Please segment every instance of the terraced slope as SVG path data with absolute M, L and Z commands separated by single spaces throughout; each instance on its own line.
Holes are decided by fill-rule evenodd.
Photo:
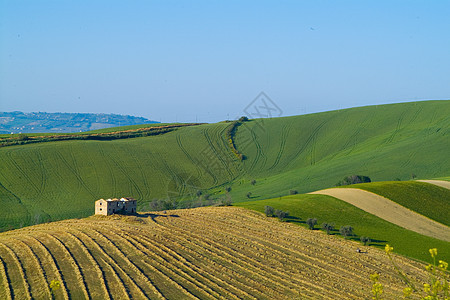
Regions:
M 355 174 L 367 175 L 376 181 L 409 178 L 413 172 L 420 178 L 433 178 L 448 176 L 450 161 L 447 154 L 450 147 L 450 101 L 426 101 L 419 102 L 356 108 L 301 116 L 249 121 L 238 127 L 235 137 L 236 148 L 248 158 L 242 162 L 233 155 L 226 137 L 226 131 L 230 123 L 207 124 L 183 128 L 162 135 L 109 141 L 63 141 L 4 147 L 0 148 L 0 205 L 5 208 L 0 211 L 0 230 L 38 223 L 43 221 L 88 216 L 93 212 L 93 202 L 99 198 L 130 196 L 137 199 L 141 210 L 147 210 L 149 201 L 155 198 L 195 198 L 196 190 L 203 190 L 204 194 L 223 193 L 225 186 L 232 186 L 231 196 L 235 202 L 267 198 L 288 194 L 290 189 L 307 192 L 330 187 L 346 175 Z M 256 185 L 250 185 L 251 179 L 256 179 Z M 253 193 L 250 200 L 246 196 L 248 192 Z
M 169 211 L 165 214 L 150 214 L 137 217 L 95 217 L 44 224 L 0 234 L 0 299 L 47 299 L 51 297 L 48 285 L 51 280 L 61 281 L 61 288 L 55 292 L 55 299 L 81 298 L 108 299 L 197 299 L 293 299 L 298 297 L 304 299 L 360 299 L 370 297 L 371 284 L 369 275 L 375 272 L 382 274 L 381 280 L 385 287 L 384 294 L 388 299 L 400 294 L 404 285 L 396 275 L 394 269 L 382 251 L 370 248 L 367 253 L 356 253 L 357 243 L 340 239 L 265 217 L 258 213 L 240 208 L 207 208 L 173 211 Z M 422 283 L 426 278 L 422 265 L 398 256 L 397 263 L 415 279 Z

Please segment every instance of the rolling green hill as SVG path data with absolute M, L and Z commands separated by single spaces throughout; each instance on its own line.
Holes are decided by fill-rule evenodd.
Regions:
M 86 140 L 60 141 L 3 147 L 0 148 L 0 203 L 5 208 L 0 211 L 0 228 L 18 227 L 44 221 L 87 216 L 93 213 L 93 202 L 99 198 L 130 196 L 138 199 L 140 210 L 148 210 L 148 202 L 154 198 L 193 198 L 198 190 L 218 196 L 223 193 L 225 187 L 232 186 L 231 195 L 234 202 L 262 199 L 287 195 L 290 189 L 306 192 L 331 187 L 343 177 L 352 174 L 361 174 L 369 176 L 374 180 L 409 179 L 413 173 L 419 178 L 434 178 L 448 176 L 450 161 L 447 154 L 450 147 L 450 101 L 425 101 L 419 102 L 363 107 L 301 116 L 247 121 L 236 129 L 234 143 L 238 151 L 245 155 L 246 159 L 242 161 L 232 153 L 226 134 L 231 123 L 206 124 L 180 128 L 162 135 L 106 141 Z M 251 179 L 256 179 L 256 184 L 250 185 Z M 246 196 L 248 192 L 252 193 L 249 200 Z

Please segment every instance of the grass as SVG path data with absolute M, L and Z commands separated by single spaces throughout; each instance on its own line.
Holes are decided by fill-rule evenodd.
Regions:
M 450 226 L 450 220 L 448 216 L 450 209 L 450 190 L 428 183 L 413 181 L 400 182 L 396 181 L 392 181 L 390 182 L 377 182 L 357 184 L 343 187 L 356 188 L 365 190 L 382 196 L 438 222 Z
M 249 121 L 238 127 L 234 135 L 234 146 L 247 158 L 241 162 L 232 151 L 226 133 L 231 123 L 206 124 L 181 128 L 163 135 L 106 141 L 86 140 L 73 140 L 0 147 L 0 203 L 5 209 L 0 212 L 0 229 L 15 228 L 44 221 L 87 216 L 93 213 L 93 202 L 100 198 L 129 196 L 138 199 L 138 209 L 148 210 L 148 203 L 154 198 L 194 198 L 197 191 L 217 197 L 223 194 L 225 187 L 232 186 L 231 195 L 234 202 L 263 199 L 287 195 L 292 188 L 302 193 L 330 187 L 347 175 L 356 174 L 366 175 L 377 181 L 409 178 L 413 172 L 420 178 L 433 178 L 447 176 L 450 164 L 446 154 L 449 147 L 450 101 L 424 101 L 418 102 L 364 107 L 300 116 Z M 256 179 L 256 185 L 250 185 L 251 179 Z M 245 196 L 248 192 L 252 193 L 251 200 Z M 110 128 L 103 132 L 115 130 Z
M 420 260 L 425 261 L 429 259 L 428 248 L 438 248 L 442 259 L 447 261 L 450 260 L 450 243 L 418 234 L 395 225 L 344 202 L 330 196 L 310 194 L 304 194 L 300 195 L 295 195 L 278 198 L 238 203 L 235 205 L 263 213 L 266 205 L 289 212 L 291 217 L 286 220 L 307 228 L 306 221 L 309 218 L 317 218 L 319 224 L 315 228 L 319 228 L 323 222 L 334 223 L 337 230 L 333 234 L 339 234 L 338 230 L 342 226 L 349 225 L 354 228 L 354 233 L 358 236 L 353 239 L 359 241 L 359 236 L 367 236 L 371 238 L 373 247 L 383 248 L 387 244 L 393 245 L 396 252 L 403 255 Z
M 376 249 L 369 249 L 369 253 L 359 254 L 354 251 L 358 244 L 342 239 L 336 239 L 319 232 L 314 232 L 289 224 L 282 223 L 245 209 L 232 207 L 169 211 L 165 214 L 149 213 L 132 217 L 114 216 L 62 221 L 39 225 L 0 234 L 0 298 L 39 299 L 77 299 L 81 298 L 106 299 L 110 298 L 133 299 L 183 299 L 187 298 L 214 299 L 220 298 L 233 299 L 253 298 L 262 299 L 321 299 L 325 298 L 342 299 L 362 299 L 370 295 L 371 283 L 369 277 L 376 269 L 387 283 L 384 294 L 389 299 L 401 294 L 404 283 L 399 279 L 384 252 Z M 395 261 L 403 268 L 407 268 L 410 275 L 418 280 L 426 280 L 426 274 L 421 264 L 398 256 Z M 49 284 L 54 280 L 59 281 L 62 287 L 54 291 L 54 297 L 50 296 Z

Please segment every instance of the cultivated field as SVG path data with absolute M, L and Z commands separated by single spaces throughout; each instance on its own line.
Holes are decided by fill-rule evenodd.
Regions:
M 391 299 L 400 294 L 404 286 L 383 251 L 372 248 L 362 248 L 369 253 L 355 253 L 356 248 L 361 246 L 354 242 L 329 236 L 321 232 L 307 230 L 295 225 L 264 217 L 259 213 L 236 207 L 217 207 L 170 211 L 165 214 L 149 214 L 138 217 L 94 217 L 43 224 L 0 234 L 0 299 L 51 299 L 49 286 L 51 280 L 61 281 L 61 288 L 55 291 L 54 299 L 82 298 L 107 299 L 143 299 L 147 298 L 192 299 L 360 299 L 369 298 L 371 289 L 370 274 L 379 273 L 381 282 L 385 285 L 385 298 Z M 409 275 L 420 283 L 427 279 L 421 264 L 398 256 L 396 261 Z

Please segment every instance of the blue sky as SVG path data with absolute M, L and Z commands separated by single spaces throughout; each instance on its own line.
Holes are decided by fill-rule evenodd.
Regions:
M 287 116 L 356 106 L 433 99 L 450 99 L 450 1 L 99 1 L 0 1 L 0 111 L 95 112 L 130 114 L 165 122 L 218 121 L 243 115 L 245 107 L 263 90 Z

